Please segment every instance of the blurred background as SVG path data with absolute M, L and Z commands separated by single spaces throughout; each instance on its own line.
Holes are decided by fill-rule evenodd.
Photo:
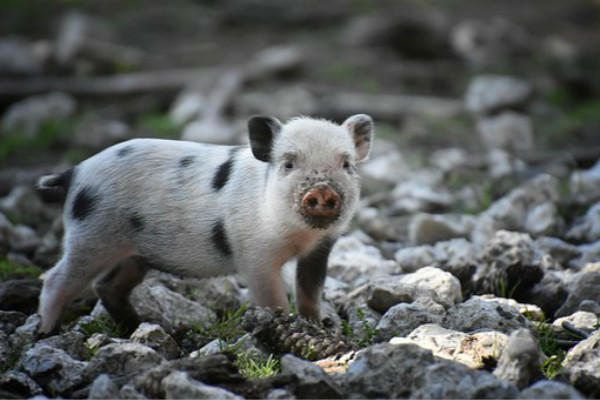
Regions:
M 14 224 L 27 225 L 43 236 L 55 220 L 58 209 L 39 204 L 30 187 L 41 174 L 65 169 L 112 144 L 133 137 L 159 137 L 231 144 L 244 142 L 246 118 L 259 112 L 284 119 L 301 114 L 341 121 L 353 113 L 368 113 L 376 120 L 377 138 L 371 160 L 364 167 L 364 208 L 357 219 L 362 229 L 383 243 L 428 242 L 469 234 L 457 225 L 443 237 L 408 237 L 406 219 L 417 212 L 476 215 L 520 183 L 545 172 L 554 176 L 563 195 L 582 180 L 576 171 L 591 168 L 600 156 L 600 4 L 597 0 L 484 1 L 480 0 L 285 1 L 245 0 L 205 1 L 2 1 L 0 7 L 0 211 Z M 585 193 L 557 203 L 562 222 L 550 222 L 532 234 L 559 233 L 586 209 L 580 206 L 598 198 L 599 171 Z M 39 241 L 23 245 L 39 265 L 51 265 L 53 259 L 39 254 Z

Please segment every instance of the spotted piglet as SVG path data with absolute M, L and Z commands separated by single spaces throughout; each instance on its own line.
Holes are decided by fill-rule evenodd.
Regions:
M 305 117 L 293 119 L 283 124 L 273 117 L 255 116 L 248 121 L 249 146 L 219 146 L 189 142 L 153 139 L 134 139 L 110 147 L 60 175 L 51 175 L 40 178 L 37 188 L 41 196 L 51 201 L 64 201 L 64 255 L 46 275 L 40 300 L 41 334 L 56 330 L 62 312 L 69 302 L 91 283 L 111 316 L 128 330 L 136 329 L 138 318 L 128 299 L 131 291 L 143 278 L 146 271 L 153 268 L 185 276 L 202 278 L 240 272 L 245 277 L 252 301 L 258 305 L 287 310 L 288 302 L 280 274 L 283 263 L 297 257 L 296 289 L 298 309 L 303 316 L 319 320 L 319 301 L 326 273 L 328 255 L 336 239 L 348 226 L 359 200 L 360 182 L 356 164 L 368 158 L 374 134 L 373 119 L 360 113 L 349 118 L 342 125 Z

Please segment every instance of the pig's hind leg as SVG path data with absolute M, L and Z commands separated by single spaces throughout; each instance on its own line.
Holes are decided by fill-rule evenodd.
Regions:
M 79 237 L 75 239 L 72 235 L 71 240 L 66 236 L 64 254 L 57 264 L 46 273 L 40 298 L 39 313 L 41 317 L 40 334 L 48 334 L 55 331 L 65 308 L 99 275 L 117 264 L 121 259 L 129 256 L 126 251 L 117 252 L 113 243 L 105 243 L 99 246 L 101 242 L 89 240 Z
M 148 269 L 147 265 L 141 257 L 130 257 L 125 260 L 121 261 L 117 266 L 94 283 L 93 288 L 102 301 L 102 303 L 115 322 L 120 326 L 124 333 L 130 334 L 136 329 L 140 322 L 137 314 L 129 300 L 131 292 L 143 279 Z

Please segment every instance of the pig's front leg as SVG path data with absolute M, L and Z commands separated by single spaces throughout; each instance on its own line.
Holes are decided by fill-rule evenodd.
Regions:
M 285 312 L 288 312 L 289 306 L 284 283 L 281 277 L 281 273 L 282 263 L 265 263 L 263 262 L 248 264 L 252 266 L 246 274 L 250 297 L 254 304 L 264 307 L 268 307 L 274 310 L 281 309 Z
M 336 239 L 328 238 L 324 238 L 315 247 L 311 252 L 303 256 L 298 259 L 296 274 L 296 298 L 298 309 L 301 315 L 316 321 L 320 321 L 320 299 L 326 276 L 328 258 Z

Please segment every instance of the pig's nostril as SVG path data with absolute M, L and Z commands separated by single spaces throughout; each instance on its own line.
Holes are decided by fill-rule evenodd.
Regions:
M 313 197 L 308 200 L 308 204 L 309 206 L 314 208 L 315 207 L 318 205 L 318 201 L 317 198 Z
M 328 199 L 326 202 L 326 206 L 331 209 L 335 208 L 336 206 L 336 201 L 333 199 Z

